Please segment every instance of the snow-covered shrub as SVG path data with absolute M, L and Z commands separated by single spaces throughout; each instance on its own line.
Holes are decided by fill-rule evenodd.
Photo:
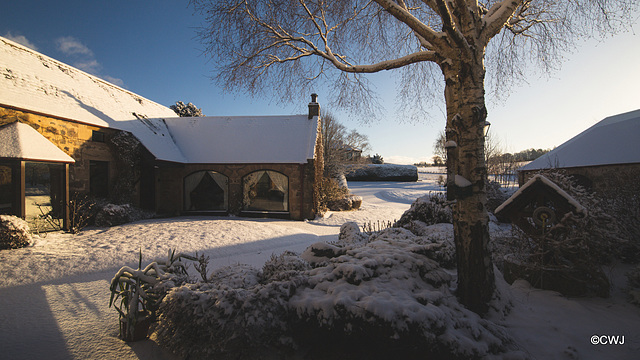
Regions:
M 606 193 L 602 194 L 596 194 L 604 211 L 615 219 L 618 224 L 618 228 L 620 232 L 620 237 L 625 240 L 616 250 L 617 257 L 628 263 L 640 263 L 640 220 L 640 193 L 633 191 L 636 189 L 613 187 L 608 187 Z
M 427 255 L 432 259 L 438 261 L 441 266 L 448 269 L 452 269 L 456 267 L 456 250 L 453 235 L 453 224 L 441 223 L 430 225 L 415 219 L 408 224 L 402 227 L 417 236 L 412 240 L 419 244 L 436 244 L 437 246 L 430 247 Z
M 495 209 L 507 200 L 508 196 L 501 190 L 501 186 L 499 182 L 493 181 L 486 181 L 485 189 L 487 198 L 486 206 L 488 211 L 494 213 Z
M 333 347 L 352 354 L 363 349 L 373 350 L 372 354 L 394 348 L 398 358 L 419 354 L 426 359 L 431 355 L 446 358 L 469 358 L 480 357 L 503 350 L 508 341 L 503 329 L 467 310 L 458 303 L 455 296 L 448 291 L 454 278 L 436 262 L 428 257 L 438 245 L 433 243 L 423 245 L 415 242 L 417 237 L 406 229 L 388 229 L 379 233 L 365 245 L 348 249 L 345 254 L 331 259 L 326 263 L 309 271 L 308 286 L 299 289 L 288 303 L 296 315 L 297 342 L 303 346 L 316 347 L 322 352 L 322 347 Z
M 349 198 L 349 188 L 341 187 L 335 179 L 324 177 L 320 180 L 319 201 L 320 211 L 323 213 L 329 210 L 336 211 L 349 210 L 351 204 L 347 202 L 346 207 L 343 203 Z
M 366 243 L 370 236 L 360 231 L 358 224 L 354 222 L 345 222 L 340 228 L 339 236 L 338 237 L 338 241 L 343 244 L 359 244 Z
M 164 298 L 159 309 L 159 320 L 157 330 L 159 342 L 179 355 L 191 358 L 210 358 L 227 355 L 236 358 L 248 358 L 266 348 L 289 342 L 285 334 L 289 318 L 287 303 L 290 297 L 305 281 L 304 276 L 292 276 L 284 281 L 275 280 L 261 284 L 261 272 L 246 265 L 235 265 L 213 272 L 212 277 L 218 280 L 208 283 L 184 284 L 170 290 Z M 271 273 L 273 278 L 284 278 L 277 274 Z M 283 270 L 291 275 L 290 270 Z
M 12 215 L 0 215 L 0 250 L 7 249 L 13 249 L 25 247 L 31 245 L 32 241 L 31 234 L 28 223 L 22 219 Z
M 193 358 L 283 358 L 293 354 L 303 359 L 313 354 L 319 358 L 376 356 L 384 353 L 401 358 L 423 358 L 431 356 L 442 358 L 480 358 L 505 351 L 512 344 L 504 329 L 464 308 L 450 291 L 454 277 L 433 259 L 444 245 L 401 228 L 384 229 L 369 241 L 350 241 L 358 226 L 346 226 L 343 232 L 351 234 L 332 244 L 318 243 L 309 247 L 317 251 L 313 256 L 323 261 L 306 261 L 312 250 L 307 249 L 302 257 L 290 252 L 270 258 L 261 271 L 248 266 L 236 265 L 214 271 L 211 283 L 184 283 L 169 290 L 160 305 L 157 332 L 159 343 L 181 356 Z
M 128 204 L 119 205 L 113 204 L 107 204 L 100 209 L 96 215 L 95 220 L 95 225 L 102 227 L 109 227 L 123 224 L 151 217 L 151 214 L 136 208 Z
M 175 113 L 181 117 L 201 117 L 206 116 L 201 112 L 203 111 L 190 102 L 188 104 L 184 104 L 182 101 L 178 101 L 175 105 L 171 105 L 170 107 Z
M 318 266 L 326 263 L 331 259 L 342 255 L 346 253 L 346 249 L 340 246 L 335 245 L 323 242 L 318 242 L 309 246 L 301 255 L 302 259 L 303 259 L 313 266 Z
M 278 256 L 272 255 L 271 259 L 264 264 L 262 271 L 261 282 L 266 283 L 277 281 L 287 281 L 299 275 L 303 272 L 311 268 L 310 264 L 294 253 L 290 251 L 286 251 Z
M 429 225 L 440 223 L 452 223 L 452 215 L 451 208 L 446 203 L 446 195 L 439 193 L 431 193 L 431 194 L 420 197 L 414 201 L 409 209 L 401 217 L 397 222 L 395 226 L 402 227 L 408 224 L 412 221 L 417 220 Z
M 627 280 L 629 299 L 630 302 L 635 305 L 640 306 L 640 264 L 626 274 Z
M 379 221 L 369 221 L 363 224 L 362 228 L 363 232 L 369 235 L 383 230 L 389 228 L 396 226 L 396 222 L 386 221 L 382 221 L 382 222 L 378 220 Z

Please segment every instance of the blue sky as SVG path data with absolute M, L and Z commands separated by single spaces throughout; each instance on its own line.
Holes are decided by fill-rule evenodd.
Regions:
M 191 102 L 201 108 L 206 115 L 262 115 L 304 113 L 310 98 L 302 98 L 298 103 L 282 105 L 271 101 L 270 93 L 260 98 L 252 98 L 222 90 L 211 81 L 212 66 L 201 53 L 202 46 L 195 37 L 197 28 L 204 19 L 188 8 L 188 1 L 164 0 L 143 1 L 135 0 L 88 1 L 84 0 L 49 1 L 37 0 L 19 0 L 5 7 L 0 15 L 0 35 L 28 44 L 39 52 L 94 74 L 158 103 L 168 106 L 178 101 Z M 561 70 L 543 78 L 531 77 L 527 83 L 511 89 L 508 99 L 498 102 L 487 99 L 492 135 L 500 141 L 506 151 L 513 152 L 529 148 L 553 148 L 607 116 L 640 109 L 640 26 L 636 23 L 632 31 L 599 41 L 592 40 L 579 44 L 575 52 L 567 55 Z M 408 163 L 431 160 L 433 143 L 439 131 L 444 128 L 444 104 L 434 107 L 421 123 L 405 123 L 395 111 L 395 86 L 388 76 L 377 75 L 374 81 L 386 111 L 380 121 L 371 123 L 349 115 L 340 109 L 330 109 L 343 124 L 369 136 L 372 152 L 381 154 L 387 162 Z M 322 89 L 318 89 L 319 101 L 324 108 Z

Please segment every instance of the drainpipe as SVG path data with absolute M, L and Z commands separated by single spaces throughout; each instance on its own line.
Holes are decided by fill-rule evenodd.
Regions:
M 305 216 L 304 215 L 304 191 L 305 187 L 304 178 L 304 164 L 300 164 L 299 166 L 300 174 L 301 192 L 300 201 L 300 220 L 304 220 Z

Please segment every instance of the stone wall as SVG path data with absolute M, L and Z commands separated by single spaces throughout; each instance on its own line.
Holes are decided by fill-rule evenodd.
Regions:
M 117 178 L 117 170 L 112 152 L 107 142 L 109 136 L 115 134 L 117 130 L 90 125 L 70 120 L 52 117 L 0 106 L 0 126 L 18 121 L 30 125 L 46 138 L 75 160 L 76 162 L 70 165 L 70 193 L 88 193 L 90 181 L 90 160 L 109 161 L 109 185 Z M 105 142 L 98 142 L 92 141 L 93 130 L 105 133 Z
M 314 218 L 317 210 L 317 195 L 314 191 L 317 172 L 321 170 L 322 162 L 319 168 L 312 159 L 306 164 L 183 164 L 156 162 L 150 154 L 145 153 L 142 166 L 142 178 L 136 189 L 134 205 L 149 209 L 165 215 L 177 215 L 183 212 L 184 177 L 194 172 L 204 170 L 212 170 L 223 174 L 229 178 L 229 213 L 240 214 L 242 210 L 242 178 L 249 173 L 259 170 L 272 170 L 286 175 L 289 180 L 289 217 L 298 220 Z M 71 120 L 0 106 L 0 126 L 17 121 L 28 124 L 77 161 L 70 165 L 70 193 L 90 193 L 90 161 L 109 161 L 109 183 L 112 187 L 118 176 L 117 162 L 108 138 L 117 134 L 118 130 L 90 125 Z M 98 131 L 105 134 L 104 142 L 92 141 L 93 131 Z M 141 195 L 150 194 L 140 201 Z
M 602 196 L 614 196 L 617 194 L 623 194 L 627 193 L 634 194 L 640 194 L 640 164 L 614 164 L 610 165 L 565 168 L 561 169 L 574 176 L 579 183 L 587 188 Z M 519 173 L 519 182 L 521 186 L 539 171 L 533 170 L 531 171 L 524 171 Z

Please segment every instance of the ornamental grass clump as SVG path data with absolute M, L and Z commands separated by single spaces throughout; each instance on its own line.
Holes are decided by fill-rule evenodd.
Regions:
M 167 274 L 172 274 L 172 279 L 186 279 L 187 270 L 181 259 L 186 258 L 190 260 L 195 260 L 195 258 L 181 254 L 176 255 L 174 251 L 169 250 L 167 261 L 155 261 L 142 268 L 142 253 L 140 252 L 137 270 L 127 266 L 122 267 L 115 275 L 111 281 L 110 289 L 111 293 L 109 307 L 113 306 L 119 314 L 120 330 L 120 337 L 127 341 L 136 341 L 146 338 L 150 324 L 156 319 L 156 312 L 159 304 L 165 294 L 167 286 L 158 286 L 162 279 L 168 279 Z

